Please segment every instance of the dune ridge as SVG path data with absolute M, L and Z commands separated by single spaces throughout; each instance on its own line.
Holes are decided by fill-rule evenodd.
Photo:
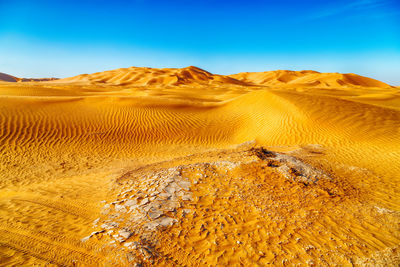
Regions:
M 90 74 L 85 74 L 59 80 L 58 82 L 74 82 L 103 83 L 118 85 L 129 85 L 129 84 L 141 86 L 170 86 L 193 85 L 198 84 L 205 85 L 228 84 L 246 85 L 247 84 L 227 76 L 214 74 L 194 66 L 190 66 L 185 68 L 156 68 L 136 67 L 124 68 Z
M 124 68 L 101 72 L 90 74 L 84 74 L 58 80 L 63 83 L 67 82 L 97 84 L 127 85 L 144 86 L 155 86 L 212 85 L 216 86 L 224 84 L 228 84 L 246 86 L 252 85 L 282 87 L 304 87 L 337 88 L 371 87 L 382 88 L 394 88 L 383 82 L 370 78 L 351 73 L 347 74 L 337 73 L 323 73 L 309 70 L 297 71 L 281 70 L 261 72 L 246 72 L 229 75 L 222 75 L 214 74 L 194 66 L 190 66 L 185 68 L 158 68 L 136 67 Z
M 390 88 L 391 86 L 383 82 L 370 78 L 350 73 L 351 74 L 331 73 L 322 73 L 308 70 L 300 71 L 278 70 L 277 71 L 257 72 L 246 72 L 230 75 L 228 76 L 247 83 L 260 85 L 273 86 L 291 86 L 314 87 L 364 87 L 369 87 Z

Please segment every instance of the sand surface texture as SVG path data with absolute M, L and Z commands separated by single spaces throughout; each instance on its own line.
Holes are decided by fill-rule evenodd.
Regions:
M 252 266 L 305 264 L 319 266 L 378 265 L 399 266 L 400 259 L 400 89 L 379 81 L 354 74 L 282 71 L 237 74 L 226 76 L 213 74 L 195 67 L 176 69 L 159 69 L 131 67 L 51 81 L 31 82 L 0 81 L 0 265 L 72 265 L 89 266 L 105 264 L 113 266 L 135 264 L 177 266 L 237 265 Z

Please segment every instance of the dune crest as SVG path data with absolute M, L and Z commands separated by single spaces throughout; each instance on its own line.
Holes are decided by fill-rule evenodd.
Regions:
M 261 86 L 288 87 L 342 88 L 359 88 L 363 87 L 384 88 L 394 88 L 383 82 L 370 78 L 351 73 L 347 74 L 337 73 L 322 73 L 310 70 L 297 71 L 283 70 L 260 72 L 246 72 L 229 75 L 222 75 L 214 74 L 194 66 L 190 66 L 183 68 L 159 68 L 135 67 L 123 68 L 89 74 L 83 74 L 58 80 L 57 82 L 66 83 L 97 84 L 106 84 L 124 86 L 151 86 L 155 87 L 170 86 L 180 86 L 184 85 L 195 86 L 203 86 L 207 85 L 218 86 L 229 84 L 230 85 L 248 86 L 252 85 Z
M 247 83 L 259 85 L 274 86 L 284 87 L 289 86 L 324 87 L 369 87 L 390 88 L 391 86 L 383 82 L 370 78 L 350 73 L 351 74 L 331 73 L 322 73 L 309 70 L 300 71 L 278 70 L 277 71 L 257 72 L 246 72 L 230 75 L 228 76 Z
M 246 83 L 227 76 L 214 74 L 194 66 L 191 66 L 183 68 L 157 68 L 137 67 L 123 68 L 90 74 L 85 74 L 59 80 L 59 82 L 80 82 L 94 84 L 103 83 L 117 85 L 157 86 L 197 85 L 195 84 L 204 85 L 229 84 L 247 85 Z

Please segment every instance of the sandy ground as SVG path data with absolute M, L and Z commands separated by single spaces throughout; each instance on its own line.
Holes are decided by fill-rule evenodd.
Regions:
M 2 265 L 39 264 L 72 265 L 123 264 L 138 262 L 166 265 L 239 265 L 292 264 L 301 263 L 321 265 L 343 264 L 398 265 L 400 236 L 400 89 L 375 80 L 353 74 L 278 71 L 261 73 L 244 73 L 228 76 L 216 75 L 194 67 L 181 69 L 129 68 L 47 82 L 0 82 L 0 261 Z M 97 218 L 103 222 L 111 219 L 103 211 L 105 205 L 121 200 L 120 193 L 127 189 L 131 192 L 155 190 L 152 186 L 135 183 L 163 169 L 180 168 L 180 175 L 189 181 L 191 197 L 186 200 L 176 199 L 181 205 L 174 212 L 172 224 L 152 231 L 149 242 L 137 228 L 129 238 L 143 245 L 134 247 L 123 246 L 131 240 L 115 241 L 112 233 L 97 234 L 84 243 L 81 239 L 101 229 L 100 224 L 92 225 Z M 276 166 L 251 154 L 249 147 L 233 149 L 236 145 L 253 140 L 252 145 L 293 156 L 331 177 L 307 184 L 276 171 Z M 211 170 L 203 164 L 229 160 L 236 163 L 235 168 L 223 166 Z M 109 213 L 127 224 L 129 218 L 114 208 Z M 144 247 L 141 240 L 146 240 L 151 248 L 148 256 L 137 252 Z M 300 177 L 305 168 L 291 171 Z M 183 209 L 192 210 L 184 214 Z

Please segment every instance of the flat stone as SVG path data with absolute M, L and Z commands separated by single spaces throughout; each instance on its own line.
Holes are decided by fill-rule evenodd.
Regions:
M 151 206 L 149 205 L 145 206 L 142 208 L 143 211 L 148 212 L 151 208 Z
M 149 211 L 148 214 L 151 219 L 153 219 L 153 220 L 158 218 L 162 215 L 164 214 L 160 211 L 158 210 L 151 210 L 153 211 Z
M 176 189 L 176 188 L 170 185 L 168 186 L 164 189 L 169 195 L 170 193 L 170 195 L 175 193 Z
M 133 233 L 127 230 L 123 229 L 118 231 L 119 236 L 120 236 L 125 239 L 127 239 L 132 236 Z
M 188 181 L 180 180 L 182 181 L 178 181 L 178 185 L 183 189 L 188 191 L 190 188 L 191 183 Z
M 132 206 L 136 206 L 137 202 L 135 198 L 135 200 L 130 199 L 132 200 L 128 200 L 125 204 L 125 206 L 131 207 Z
M 125 241 L 125 240 L 127 240 L 122 237 L 119 236 L 115 237 L 115 240 L 121 243 Z
M 123 205 L 117 205 L 119 204 L 115 205 L 115 210 L 119 212 L 127 212 L 127 210 L 125 206 Z
M 127 242 L 123 245 L 126 247 L 130 247 L 134 245 L 134 242 Z
M 116 222 L 108 222 L 103 224 L 102 223 L 101 228 L 108 230 L 110 230 L 110 229 L 118 227 L 120 225 Z
M 158 195 L 160 198 L 164 198 L 165 199 L 171 197 L 172 195 L 168 193 L 161 193 Z
M 104 228 L 103 230 L 97 231 L 92 232 L 90 235 L 91 236 L 92 236 L 105 232 Z
M 144 198 L 141 202 L 140 205 L 145 205 L 149 203 L 150 202 L 148 198 Z
M 177 222 L 177 220 L 169 217 L 165 217 L 161 218 L 161 219 L 159 223 L 160 225 L 165 227 L 169 226 L 173 226 L 172 225 Z
M 176 201 L 165 201 L 165 202 L 162 206 L 163 209 L 169 211 L 173 211 L 178 207 L 180 203 Z
M 183 215 L 185 215 L 190 213 L 193 211 L 190 209 L 183 209 L 182 211 Z
M 193 200 L 193 198 L 191 194 L 187 194 L 187 195 L 182 196 L 182 200 L 184 201 L 188 201 L 191 200 L 189 201 Z

